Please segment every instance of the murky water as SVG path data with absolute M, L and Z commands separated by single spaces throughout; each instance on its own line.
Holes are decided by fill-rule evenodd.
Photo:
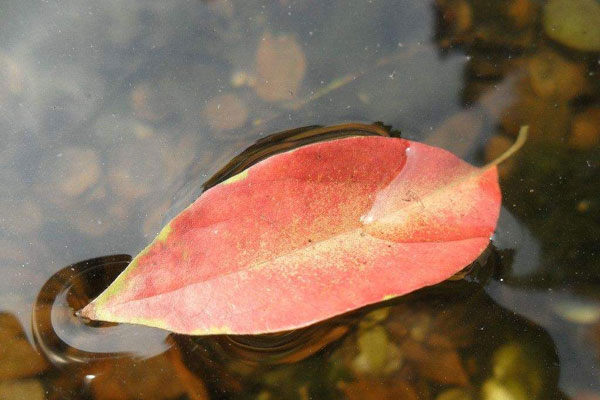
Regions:
M 0 8 L 0 202 L 0 399 L 194 399 L 217 398 L 276 399 L 547 399 L 554 398 L 600 399 L 600 243 L 600 55 L 596 37 L 600 7 L 596 0 L 418 1 L 227 1 L 34 2 L 8 0 Z M 138 253 L 168 220 L 212 184 L 211 175 L 225 176 L 262 155 L 251 151 L 234 160 L 237 154 L 271 133 L 312 125 L 328 125 L 360 121 L 381 121 L 401 131 L 403 137 L 442 147 L 479 166 L 507 149 L 522 124 L 531 126 L 530 140 L 520 153 L 501 166 L 503 208 L 492 248 L 464 277 L 299 331 L 264 337 L 187 337 L 138 326 L 86 323 L 72 314 L 106 286 L 126 264 L 129 256 L 93 257 Z M 265 141 L 257 148 L 283 149 Z

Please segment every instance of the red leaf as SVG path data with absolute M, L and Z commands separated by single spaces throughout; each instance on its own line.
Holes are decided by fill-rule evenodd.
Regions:
M 209 190 L 169 223 L 151 244 L 140 253 L 108 289 L 81 312 L 91 319 L 145 324 L 187 334 L 256 334 L 299 328 L 348 311 L 441 282 L 475 260 L 488 244 L 498 218 L 501 199 L 496 167 L 476 168 L 441 149 L 398 138 L 369 136 L 346 138 L 308 145 L 264 160 Z

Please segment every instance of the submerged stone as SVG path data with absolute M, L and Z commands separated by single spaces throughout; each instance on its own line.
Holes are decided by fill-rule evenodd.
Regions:
M 483 385 L 481 391 L 481 396 L 482 400 L 526 400 L 531 399 L 526 391 L 519 382 L 513 380 L 502 382 L 495 379 L 488 379 Z
M 34 376 L 42 372 L 47 369 L 48 365 L 44 358 L 36 351 L 33 349 L 28 341 L 18 320 L 13 315 L 6 313 L 0 313 L 0 381 L 4 380 L 17 379 Z M 0 395 L 1 400 L 7 397 Z
M 359 372 L 375 374 L 380 374 L 396 370 L 400 367 L 401 362 L 399 353 L 397 347 L 391 342 L 385 329 L 381 326 L 375 326 L 366 330 L 359 334 L 357 342 L 360 352 L 354 360 L 353 365 L 355 371 Z
M 543 23 L 546 34 L 551 38 L 564 45 L 577 50 L 586 51 L 600 51 L 600 3 L 596 0 L 551 0 L 546 4 Z
M 43 400 L 46 398 L 44 389 L 40 381 L 35 379 L 25 379 L 27 380 L 12 381 L 0 382 L 0 398 L 4 400 L 20 400 L 24 399 L 31 400 Z
M 473 398 L 472 394 L 468 390 L 461 388 L 452 388 L 444 391 L 439 394 L 436 398 L 436 400 L 472 400 Z
M 499 390 L 510 392 L 516 400 L 523 394 L 527 395 L 523 398 L 529 398 L 533 399 L 538 398 L 543 391 L 543 387 L 546 380 L 543 372 L 547 361 L 542 357 L 538 356 L 538 351 L 534 348 L 521 343 L 511 342 L 502 346 L 495 351 L 492 362 L 494 379 L 488 382 L 494 382 L 483 386 L 482 390 L 490 392 L 495 392 Z M 490 399 L 496 398 L 492 396 Z
M 573 148 L 581 150 L 590 150 L 599 145 L 600 143 L 600 107 L 594 107 L 586 110 L 576 115 L 573 120 L 572 124 L 571 135 L 569 138 L 569 145 Z

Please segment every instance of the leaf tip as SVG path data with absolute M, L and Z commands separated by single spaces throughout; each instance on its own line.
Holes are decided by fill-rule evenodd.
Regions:
M 96 312 L 96 308 L 94 302 L 91 302 L 86 306 L 82 309 L 77 312 L 77 315 L 80 317 L 86 318 L 91 320 L 95 320 L 97 317 Z

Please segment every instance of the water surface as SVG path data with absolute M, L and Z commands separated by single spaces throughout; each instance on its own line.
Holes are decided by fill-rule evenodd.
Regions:
M 600 133 L 600 50 L 580 47 L 544 19 L 547 2 L 530 0 L 344 1 L 128 1 L 7 1 L 0 6 L 0 244 L 0 398 L 184 399 L 213 398 L 339 398 L 496 399 L 504 389 L 515 399 L 556 397 L 600 399 L 600 266 L 598 261 Z M 530 141 L 520 153 L 502 166 L 503 208 L 491 258 L 480 267 L 489 272 L 354 314 L 292 337 L 230 342 L 230 338 L 188 339 L 134 327 L 78 326 L 69 313 L 54 315 L 58 336 L 70 346 L 50 350 L 35 342 L 31 324 L 33 303 L 49 279 L 64 267 L 91 258 L 114 254 L 137 254 L 154 236 L 165 222 L 201 193 L 204 182 L 241 151 L 271 133 L 308 125 L 328 125 L 354 121 L 383 123 L 401 131 L 403 137 L 443 147 L 476 165 L 483 165 L 509 147 L 521 125 L 530 124 Z M 111 354 L 92 361 L 80 352 Z M 153 343 L 142 350 L 134 338 Z M 512 359 L 525 366 L 520 369 L 506 361 Z M 586 0 L 571 1 L 574 9 Z M 65 291 L 59 301 L 70 303 Z

